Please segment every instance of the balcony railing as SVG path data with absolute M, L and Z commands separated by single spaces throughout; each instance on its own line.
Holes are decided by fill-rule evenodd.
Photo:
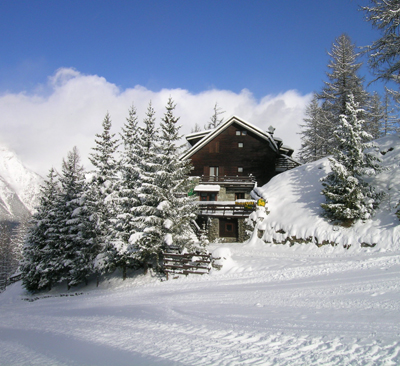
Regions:
M 254 176 L 250 175 L 251 176 L 208 176 L 202 175 L 200 178 L 200 182 L 207 183 L 253 183 L 256 181 Z
M 210 202 L 202 201 L 197 202 L 199 209 L 199 214 L 209 216 L 220 216 L 243 217 L 248 217 L 255 209 L 256 203 L 251 201 L 243 203 L 239 203 L 223 201 L 214 201 Z

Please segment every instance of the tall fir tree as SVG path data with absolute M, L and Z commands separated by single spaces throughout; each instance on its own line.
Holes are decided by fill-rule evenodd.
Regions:
M 380 171 L 379 159 L 364 150 L 373 146 L 373 144 L 364 142 L 371 139 L 368 133 L 363 130 L 363 120 L 358 117 L 363 114 L 362 108 L 360 110 L 351 93 L 348 98 L 346 113 L 341 116 L 340 123 L 335 133 L 338 148 L 335 149 L 333 156 L 330 161 L 332 171 L 323 181 L 324 188 L 322 191 L 326 198 L 326 203 L 321 205 L 328 216 L 334 219 L 351 222 L 356 219 L 367 219 L 371 217 L 378 202 L 379 196 L 364 180 L 365 176 L 369 175 L 373 175 Z
M 399 31 L 400 25 L 400 5 L 398 0 L 370 0 L 370 6 L 366 6 L 362 8 L 366 15 L 366 20 L 370 22 L 374 28 L 380 31 L 381 36 L 368 47 L 369 55 L 369 64 L 378 79 L 386 81 L 393 81 L 398 84 L 400 83 L 400 35 Z
M 327 127 L 326 136 L 332 136 L 337 127 L 340 123 L 341 115 L 346 114 L 346 106 L 349 99 L 349 95 L 353 95 L 355 102 L 359 104 L 362 108 L 365 108 L 369 97 L 363 86 L 363 78 L 358 75 L 362 63 L 358 62 L 359 54 L 348 35 L 343 34 L 335 40 L 329 55 L 331 59 L 328 65 L 330 72 L 327 73 L 328 80 L 325 85 L 318 97 L 323 101 L 322 108 L 326 121 L 330 121 Z M 326 145 L 327 156 L 336 146 L 336 141 L 333 137 L 325 141 Z M 364 119 L 367 117 L 364 109 L 362 118 Z
M 381 137 L 381 131 L 384 124 L 385 118 L 385 110 L 384 106 L 378 93 L 374 92 L 371 97 L 369 101 L 368 108 L 368 113 L 369 117 L 368 122 L 365 123 L 365 131 L 371 135 L 373 139 L 377 139 L 377 138 Z
M 395 101 L 399 99 L 397 93 L 395 93 L 391 90 L 385 87 L 385 92 L 383 100 L 383 105 L 384 115 L 383 122 L 381 126 L 381 136 L 385 136 L 388 134 L 396 133 L 400 133 L 400 125 L 399 108 L 399 104 Z
M 317 160 L 327 155 L 326 146 L 326 142 L 329 137 L 325 135 L 328 130 L 328 123 L 323 112 L 321 107 L 319 105 L 317 94 L 314 94 L 313 98 L 307 107 L 305 112 L 306 116 L 304 119 L 304 124 L 300 125 L 302 129 L 300 133 L 301 137 L 301 147 L 299 153 L 299 160 L 305 163 Z
M 11 272 L 10 262 L 12 257 L 11 236 L 11 231 L 10 222 L 0 221 L 0 234 L 1 232 L 0 239 L 0 292 L 4 290 L 7 284 L 7 280 Z
M 160 169 L 156 177 L 156 183 L 160 202 L 158 206 L 162 220 L 161 230 L 163 241 L 163 251 L 172 245 L 182 251 L 184 248 L 190 251 L 194 249 L 195 243 L 191 226 L 192 221 L 196 218 L 197 208 L 192 197 L 187 196 L 192 185 L 188 177 L 191 167 L 189 162 L 180 160 L 179 153 L 182 147 L 178 144 L 182 137 L 179 132 L 181 126 L 178 125 L 179 118 L 174 116 L 174 110 L 176 106 L 171 98 L 169 98 L 161 124 L 160 147 Z
M 138 169 L 139 175 L 137 193 L 140 203 L 131 209 L 134 216 L 134 232 L 129 241 L 132 246 L 132 250 L 136 252 L 137 259 L 142 263 L 146 271 L 149 264 L 153 262 L 158 266 L 160 255 L 162 251 L 163 238 L 160 228 L 162 224 L 162 220 L 158 206 L 161 203 L 156 183 L 156 177 L 160 168 L 160 159 L 159 152 L 160 148 L 159 135 L 155 123 L 155 112 L 150 101 L 144 121 L 144 127 L 139 129 L 138 142 Z
M 57 239 L 55 235 L 56 211 L 59 194 L 59 186 L 55 171 L 52 167 L 41 189 L 40 194 L 39 204 L 32 218 L 25 240 L 23 251 L 23 260 L 22 258 L 20 269 L 23 274 L 23 285 L 27 290 L 32 291 L 40 290 L 46 288 L 50 289 L 53 283 L 58 282 L 60 277 L 55 273 L 53 268 L 55 255 L 56 255 Z
M 137 265 L 136 253 L 129 241 L 130 237 L 135 233 L 135 216 L 132 209 L 139 206 L 140 202 L 138 195 L 139 181 L 140 175 L 138 166 L 140 161 L 139 157 L 138 138 L 138 121 L 135 108 L 133 105 L 129 111 L 129 115 L 122 130 L 121 138 L 123 142 L 123 148 L 119 165 L 120 177 L 115 204 L 115 211 L 116 215 L 114 220 L 112 220 L 114 233 L 112 236 L 112 244 L 108 250 L 107 262 L 110 269 L 117 267 L 123 268 L 123 278 L 126 279 L 126 270 Z
M 215 129 L 218 126 L 223 123 L 224 119 L 223 116 L 221 119 L 220 115 L 224 114 L 226 112 L 219 107 L 217 101 L 214 106 L 213 113 L 208 123 L 204 126 L 205 130 L 211 129 Z
M 90 193 L 91 209 L 96 219 L 96 229 L 99 243 L 103 246 L 102 252 L 106 252 L 109 248 L 112 235 L 111 229 L 112 225 L 112 218 L 115 217 L 115 199 L 117 179 L 118 164 L 115 155 L 118 148 L 118 141 L 111 132 L 111 119 L 109 113 L 107 113 L 102 123 L 103 130 L 102 134 L 96 134 L 95 147 L 92 148 L 94 152 L 90 154 L 89 158 L 94 167 L 93 175 L 90 184 Z M 102 260 L 99 260 L 100 268 L 97 269 L 100 271 L 107 270 L 107 268 L 101 268 Z
M 380 37 L 368 47 L 369 57 L 369 64 L 377 79 L 395 83 L 397 90 L 390 90 L 390 94 L 395 100 L 398 106 L 400 102 L 400 93 L 399 91 L 400 81 L 400 5 L 399 0 L 369 0 L 370 6 L 366 6 L 362 8 L 366 15 L 366 20 L 371 22 L 372 26 L 380 32 Z M 383 131 L 383 135 L 395 131 L 400 133 L 400 126 L 399 119 L 395 122 L 390 118 L 392 111 L 386 110 L 386 117 Z M 389 94 L 387 89 L 384 102 L 387 108 L 389 104 Z M 400 210 L 396 213 L 400 216 Z M 399 200 L 398 206 L 400 206 Z
M 67 159 L 63 161 L 62 168 L 62 174 L 60 178 L 61 190 L 58 200 L 58 210 L 55 215 L 58 219 L 58 247 L 59 251 L 56 256 L 57 262 L 56 270 L 61 274 L 60 281 L 66 280 L 69 288 L 82 282 L 87 282 L 88 278 L 94 271 L 93 266 L 94 260 L 100 249 L 96 239 L 95 222 L 95 218 L 88 203 L 88 188 L 85 182 L 85 177 L 83 168 L 80 163 L 80 156 L 75 146 L 72 151 L 68 153 Z

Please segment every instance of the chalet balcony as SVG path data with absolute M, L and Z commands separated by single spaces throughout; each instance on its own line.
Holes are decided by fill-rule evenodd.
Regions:
M 199 182 L 202 183 L 212 184 L 216 184 L 229 187 L 238 187 L 236 186 L 253 188 L 256 181 L 255 177 L 251 175 L 247 176 L 208 176 L 202 175 Z
M 199 207 L 199 215 L 207 216 L 228 217 L 247 217 L 255 210 L 256 206 L 256 201 L 246 201 L 245 202 L 235 201 L 237 202 L 227 201 L 198 201 L 197 203 Z

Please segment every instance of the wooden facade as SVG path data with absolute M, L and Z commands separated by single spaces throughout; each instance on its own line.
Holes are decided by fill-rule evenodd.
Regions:
M 291 156 L 294 150 L 283 145 L 282 140 L 274 137 L 272 133 L 261 130 L 255 126 L 236 117 L 232 117 L 224 123 L 213 130 L 199 132 L 186 136 L 191 148 L 180 158 L 191 161 L 192 167 L 191 176 L 198 177 L 199 184 L 194 190 L 199 198 L 199 207 L 200 211 L 199 220 L 200 225 L 207 223 L 210 236 L 210 240 L 220 237 L 230 240 L 243 241 L 245 229 L 244 220 L 252 211 L 235 206 L 242 200 L 251 200 L 250 194 L 256 182 L 260 186 L 264 185 L 275 175 L 299 165 Z M 205 205 L 205 201 L 209 201 L 209 205 Z
M 237 123 L 233 123 L 225 129 L 213 139 L 191 156 L 191 161 L 194 168 L 191 175 L 196 176 L 223 176 L 233 177 L 237 176 L 242 177 L 253 175 L 257 180 L 258 184 L 262 185 L 269 181 L 275 174 L 275 163 L 278 153 L 274 151 L 271 145 L 263 139 L 252 132 L 245 129 Z

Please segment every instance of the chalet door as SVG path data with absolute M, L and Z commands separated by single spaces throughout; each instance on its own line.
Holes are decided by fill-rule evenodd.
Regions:
M 219 220 L 219 231 L 220 237 L 228 237 L 237 238 L 238 234 L 238 224 L 237 219 L 233 219 L 221 218 Z

